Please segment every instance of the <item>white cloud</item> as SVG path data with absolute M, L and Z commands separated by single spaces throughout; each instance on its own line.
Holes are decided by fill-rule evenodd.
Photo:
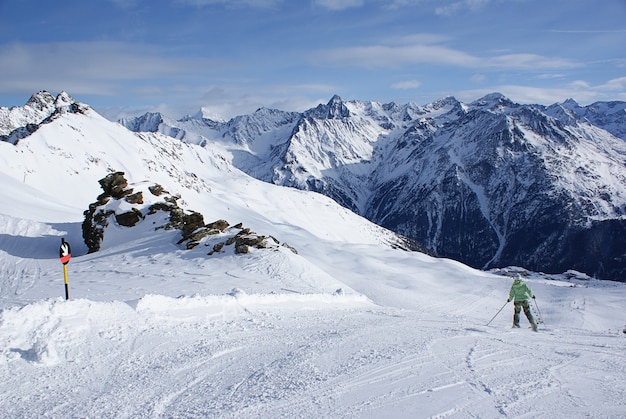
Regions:
M 435 44 L 439 44 L 447 41 L 450 37 L 443 35 L 439 34 L 427 33 L 417 33 L 403 36 L 390 37 L 385 39 L 389 44 L 394 45 L 412 45 Z
M 231 83 L 225 82 L 219 85 L 189 86 L 183 86 L 167 88 L 155 86 L 140 89 L 135 89 L 130 93 L 139 95 L 146 93 L 159 100 L 166 97 L 168 102 L 149 106 L 95 107 L 97 111 L 107 118 L 114 121 L 124 117 L 130 117 L 142 115 L 148 112 L 160 112 L 172 118 L 177 119 L 187 115 L 193 115 L 202 109 L 216 119 L 228 120 L 239 115 L 251 114 L 257 109 L 262 107 L 278 109 L 288 111 L 302 111 L 313 108 L 319 104 L 328 102 L 332 95 L 337 92 L 336 87 L 329 85 L 274 85 L 251 89 L 246 85 L 241 85 L 238 80 Z
M 171 54 L 164 54 L 162 50 L 147 45 L 110 42 L 68 42 L 60 43 L 25 44 L 17 43 L 0 46 L 0 89 L 4 92 L 18 92 L 25 88 L 31 92 L 38 89 L 55 90 L 63 90 L 77 94 L 93 94 L 110 95 L 116 83 L 128 81 L 147 81 L 167 77 L 174 79 L 184 79 L 193 74 L 204 74 L 233 67 L 233 63 L 189 57 L 175 57 Z
M 598 87 L 601 89 L 611 91 L 622 91 L 623 94 L 625 89 L 626 91 L 626 77 L 622 77 L 610 80 L 606 83 Z
M 523 53 L 525 54 L 509 54 L 486 58 L 484 66 L 488 67 L 492 67 L 510 69 L 529 69 L 533 70 L 540 69 L 555 69 L 574 68 L 582 65 L 567 59 L 549 57 L 533 54 Z
M 547 105 L 562 102 L 568 98 L 572 98 L 582 105 L 589 104 L 598 101 L 603 101 L 622 100 L 626 99 L 626 77 L 609 80 L 605 84 L 597 85 L 593 85 L 583 80 L 578 80 L 558 86 L 552 87 L 542 87 L 522 85 L 499 85 L 487 87 L 483 89 L 464 90 L 454 94 L 457 98 L 463 101 L 472 101 L 489 93 L 496 91 L 500 92 L 514 101 L 520 103 L 542 104 Z
M 533 70 L 544 69 L 550 70 L 574 68 L 582 65 L 571 60 L 553 57 L 547 57 L 535 54 L 509 54 L 486 57 L 480 57 L 436 43 L 438 36 L 424 38 L 424 35 L 419 35 L 430 42 L 418 42 L 406 45 L 380 45 L 360 46 L 332 49 L 318 52 L 314 58 L 337 66 L 376 68 L 391 68 L 419 64 L 441 65 L 468 68 Z
M 574 81 L 569 83 L 565 86 L 569 89 L 579 90 L 582 89 L 588 89 L 592 86 L 587 82 L 582 80 L 576 80 Z
M 536 78 L 540 79 L 557 79 L 566 77 L 566 75 L 561 73 L 544 73 L 546 74 L 541 74 Z
M 313 4 L 330 10 L 337 11 L 363 6 L 365 0 L 313 0 Z
M 138 4 L 140 0 L 108 0 L 117 7 L 121 9 L 126 9 L 134 7 Z
M 216 5 L 222 5 L 230 7 L 248 7 L 265 8 L 272 7 L 278 5 L 284 1 L 282 0 L 177 0 L 181 3 L 183 3 L 198 7 L 202 7 Z
M 434 45 L 414 44 L 416 45 L 393 46 L 381 45 L 341 48 L 324 51 L 318 54 L 321 59 L 340 66 L 358 66 L 374 68 L 386 68 L 403 66 L 409 64 L 441 64 L 468 67 L 475 67 L 480 64 L 479 59 L 463 52 L 442 46 Z
M 478 10 L 487 5 L 491 0 L 461 0 L 450 4 L 436 8 L 435 13 L 439 15 L 448 16 L 454 15 L 468 9 L 472 11 Z
M 415 80 L 407 80 L 409 81 L 404 81 L 395 83 L 390 86 L 394 89 L 406 90 L 409 89 L 414 89 L 418 88 L 421 84 L 419 81 Z
M 475 74 L 470 77 L 470 81 L 474 82 L 475 83 L 480 83 L 484 82 L 487 78 L 484 74 Z

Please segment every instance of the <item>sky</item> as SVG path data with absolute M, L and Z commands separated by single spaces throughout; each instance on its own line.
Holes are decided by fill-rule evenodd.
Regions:
M 626 0 L 403 0 L 68 0 L 57 2 L 30 0 L 0 0 L 0 107 L 22 106 L 32 94 L 44 89 L 54 94 L 65 91 L 111 120 L 157 110 L 174 119 L 204 110 L 207 116 L 226 119 L 265 107 L 298 112 L 328 101 L 335 93 L 347 100 L 426 104 L 449 95 L 467 103 L 496 91 L 519 103 L 551 104 L 572 98 L 583 106 L 597 101 L 626 100 Z

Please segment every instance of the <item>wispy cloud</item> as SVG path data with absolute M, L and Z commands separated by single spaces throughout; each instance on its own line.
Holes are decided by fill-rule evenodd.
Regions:
M 418 88 L 421 84 L 419 81 L 415 80 L 408 80 L 406 81 L 398 82 L 391 85 L 392 89 L 398 89 L 403 90 L 414 89 Z
M 598 88 L 603 90 L 620 92 L 624 93 L 625 90 L 626 92 L 626 77 L 619 77 L 621 78 L 617 78 L 610 80 L 606 83 L 599 86 L 598 87 Z
M 474 83 L 480 83 L 484 82 L 487 78 L 484 74 L 475 74 L 470 77 L 470 81 L 471 81 Z
M 578 29 L 568 30 L 562 30 L 554 29 L 549 32 L 560 33 L 585 34 L 626 34 L 626 29 L 608 30 L 598 29 L 600 30 L 582 30 Z
M 441 64 L 468 67 L 476 67 L 480 65 L 480 60 L 472 55 L 440 45 L 415 44 L 399 46 L 383 45 L 362 46 L 334 49 L 318 52 L 317 57 L 331 64 L 350 67 L 390 68 L 403 66 L 409 64 Z
M 208 6 L 221 5 L 231 7 L 242 7 L 265 8 L 277 6 L 281 4 L 285 0 L 178 0 L 179 4 L 180 3 L 186 4 L 198 7 L 204 7 Z
M 29 44 L 17 43 L 0 46 L 0 60 L 3 64 L 0 68 L 0 89 L 5 92 L 18 91 L 22 85 L 29 86 L 41 86 L 41 88 L 67 90 L 76 94 L 83 93 L 93 94 L 97 92 L 106 95 L 112 87 L 114 82 L 133 81 L 147 81 L 164 77 L 169 77 L 175 80 L 234 67 L 234 63 L 207 59 L 163 54 L 163 50 L 143 44 L 129 44 L 117 42 L 67 42 L 61 43 Z
M 467 10 L 475 11 L 480 9 L 487 5 L 492 0 L 460 0 L 447 5 L 441 6 L 435 9 L 435 13 L 439 15 L 448 16 L 452 16 Z
M 331 49 L 318 52 L 314 58 L 338 66 L 353 67 L 380 68 L 396 68 L 408 65 L 425 64 L 461 67 L 466 68 L 502 69 L 536 70 L 541 69 L 548 70 L 573 68 L 583 65 L 574 61 L 556 57 L 547 57 L 535 54 L 523 53 L 479 57 L 460 50 L 448 47 L 437 42 L 444 38 L 435 34 L 429 38 L 423 33 L 413 39 L 416 43 L 399 45 L 390 41 L 387 45 L 378 45 L 360 46 Z M 404 41 L 411 41 L 410 37 Z M 423 42 L 426 38 L 428 42 Z
M 574 68 L 583 65 L 567 59 L 551 57 L 547 57 L 535 54 L 520 53 L 518 54 L 509 54 L 486 58 L 484 62 L 484 67 L 491 67 L 509 69 L 530 69 L 534 70 L 539 69 L 559 69 Z
M 552 79 L 558 79 L 566 77 L 566 75 L 561 73 L 544 73 L 546 74 L 541 74 L 536 77 L 539 79 L 547 80 Z
M 351 8 L 360 7 L 364 5 L 364 0 L 313 0 L 313 4 L 317 6 L 325 8 L 330 10 L 337 11 L 349 9 Z
M 457 93 L 457 98 L 464 101 L 471 101 L 486 94 L 496 91 L 500 92 L 506 96 L 519 103 L 546 104 L 551 104 L 564 101 L 569 98 L 573 98 L 580 104 L 589 104 L 596 101 L 617 100 L 626 100 L 626 77 L 622 77 L 606 81 L 608 82 L 599 85 L 595 85 L 583 80 L 577 80 L 557 86 L 551 87 L 541 87 L 525 85 L 503 85 L 491 86 L 481 89 L 464 90 Z
M 117 7 L 121 9 L 127 9 L 132 8 L 138 5 L 141 0 L 108 0 Z

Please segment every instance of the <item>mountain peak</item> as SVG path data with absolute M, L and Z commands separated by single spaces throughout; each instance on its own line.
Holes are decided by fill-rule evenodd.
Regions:
M 437 100 L 431 104 L 430 105 L 432 108 L 437 109 L 452 105 L 453 106 L 461 103 L 453 96 L 448 96 L 444 98 Z
M 52 94 L 45 90 L 40 91 L 40 92 L 33 94 L 24 106 L 46 114 L 51 114 L 57 111 L 62 111 L 68 110 L 70 106 L 76 102 L 67 92 L 63 91 L 58 94 L 55 98 Z
M 343 103 L 343 102 L 342 98 L 338 95 L 334 94 L 328 103 L 329 107 L 332 104 L 339 103 Z
M 75 103 L 75 101 L 67 92 L 63 91 L 58 94 L 58 95 L 55 100 L 55 104 L 58 106 L 66 106 L 70 104 Z
M 498 92 L 494 92 L 486 95 L 479 99 L 471 103 L 472 106 L 494 110 L 498 108 L 503 107 L 515 105 L 512 101 L 502 94 Z
M 320 104 L 315 108 L 305 113 L 307 116 L 319 119 L 340 119 L 349 117 L 351 115 L 350 112 L 343 101 L 340 96 L 334 95 L 329 101 L 326 105 Z
M 328 109 L 327 119 L 336 119 L 348 117 L 351 115 L 348 109 L 345 105 L 342 99 L 338 95 L 334 95 L 328 103 L 327 105 Z
M 42 90 L 37 93 L 33 94 L 26 103 L 25 106 L 32 108 L 39 111 L 43 111 L 50 110 L 54 108 L 55 99 L 53 95 L 46 91 Z
M 191 117 L 191 118 L 196 119 L 208 120 L 218 122 L 225 122 L 225 121 L 219 114 L 215 112 L 211 109 L 209 107 L 203 106 L 196 114 Z
M 485 102 L 491 102 L 489 103 L 499 102 L 504 100 L 508 100 L 504 95 L 498 92 L 493 92 L 482 97 L 475 101 L 476 102 L 480 103 Z
M 79 104 L 66 92 L 62 92 L 55 97 L 47 91 L 43 90 L 32 95 L 26 103 L 22 106 L 16 106 L 4 111 L 0 115 L 0 131 L 1 141 L 6 141 L 16 144 L 19 139 L 29 135 L 37 129 L 37 126 L 43 123 L 47 120 L 65 112 L 83 112 L 89 108 L 87 105 Z
M 569 98 L 563 102 L 563 106 L 568 107 L 566 108 L 573 109 L 579 107 L 579 105 L 573 98 Z

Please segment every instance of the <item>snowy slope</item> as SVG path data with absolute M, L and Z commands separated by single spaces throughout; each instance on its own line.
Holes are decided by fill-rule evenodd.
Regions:
M 264 183 L 249 177 L 231 165 L 229 152 L 217 144 L 201 147 L 156 134 L 134 134 L 92 112 L 59 116 L 16 144 L 1 143 L 0 220 L 0 417 L 399 417 L 624 417 L 626 362 L 625 316 L 626 286 L 620 283 L 526 273 L 544 321 L 538 333 L 510 328 L 512 307 L 510 303 L 486 326 L 506 301 L 511 278 L 475 270 L 456 262 L 391 248 L 396 237 L 321 195 Z M 208 256 L 202 245 L 188 250 L 178 244 L 178 231 L 154 231 L 151 219 L 132 228 L 110 225 L 100 251 L 88 255 L 80 241 L 83 212 L 101 191 L 97 180 L 113 170 L 123 170 L 133 187 L 156 183 L 181 196 L 179 203 L 202 213 L 207 221 L 225 219 L 290 243 L 299 253 L 284 248 L 256 249 L 242 256 L 229 251 Z M 64 301 L 62 266 L 57 258 L 61 236 L 72 242 L 73 256 L 68 266 L 71 300 Z

